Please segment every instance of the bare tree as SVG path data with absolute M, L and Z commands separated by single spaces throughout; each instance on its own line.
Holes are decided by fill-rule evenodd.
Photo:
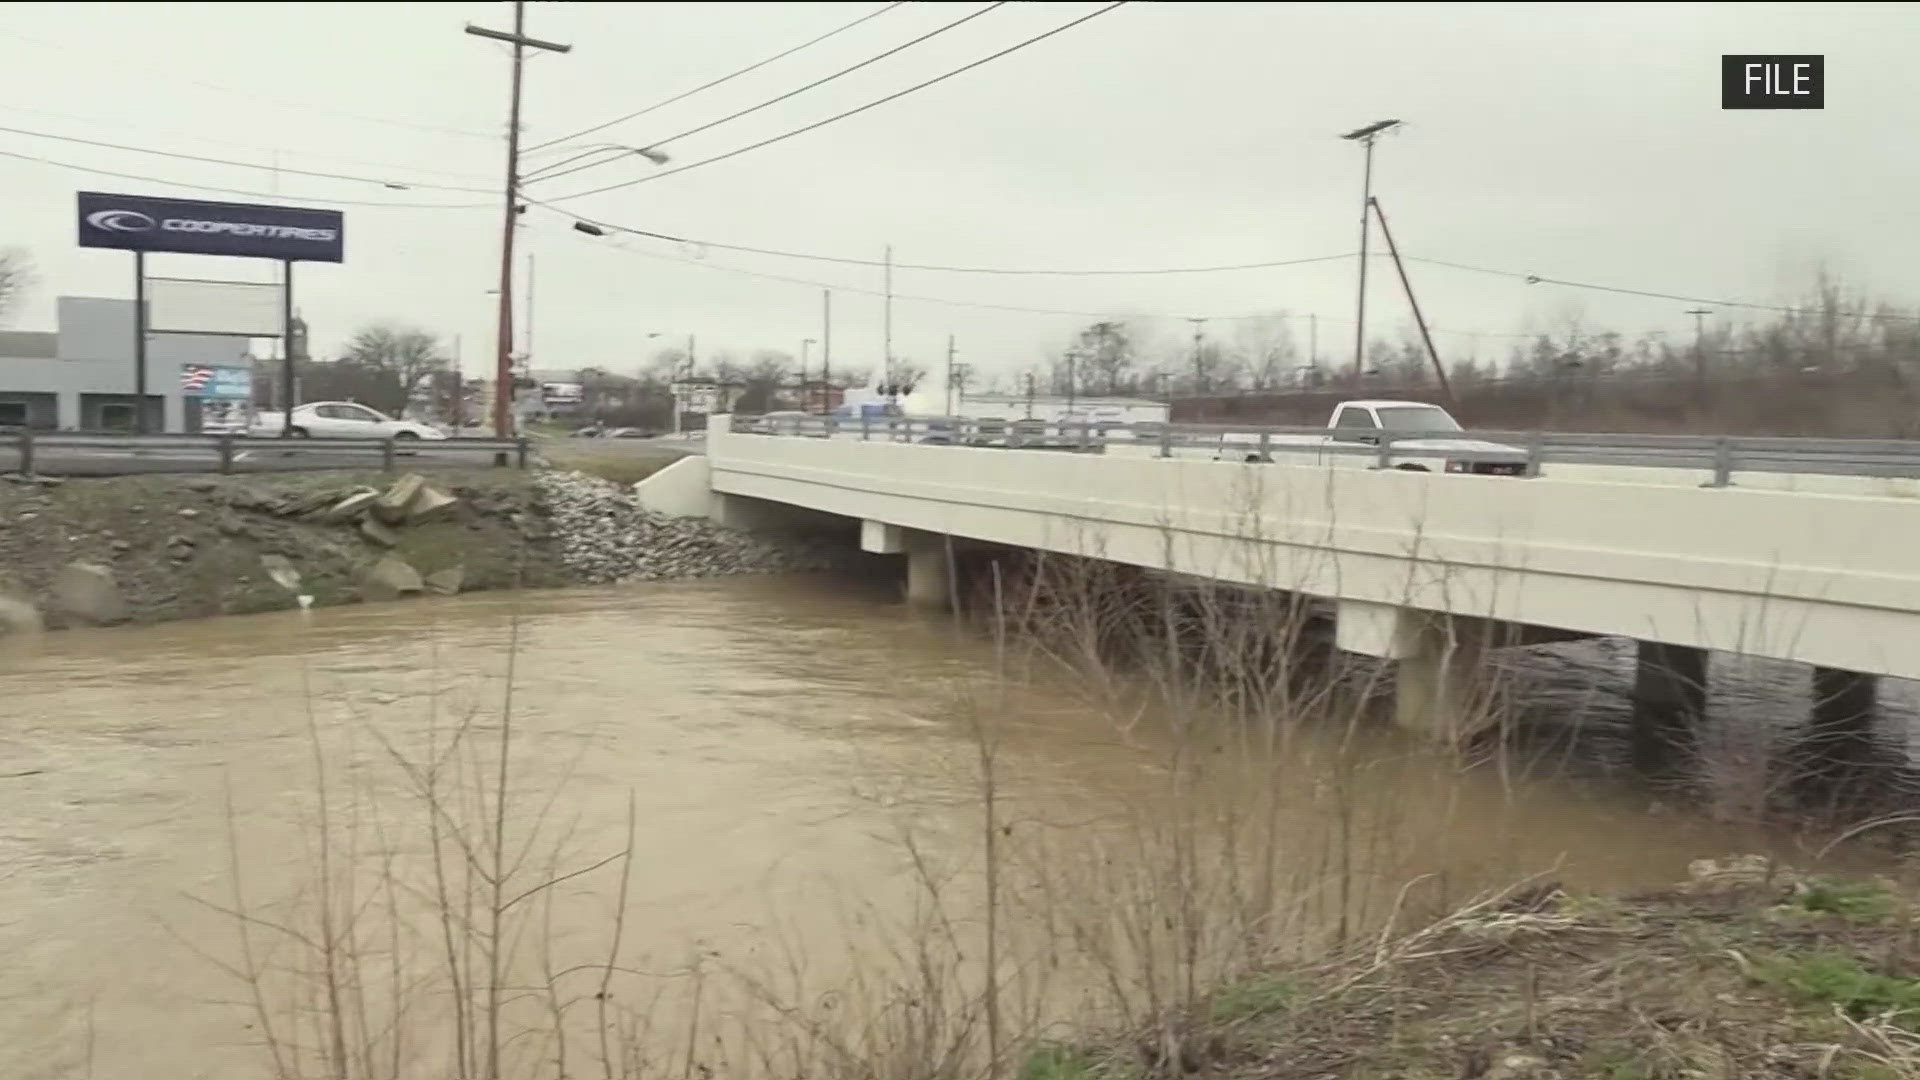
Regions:
M 362 328 L 350 339 L 337 362 L 342 367 L 363 374 L 369 388 L 367 404 L 396 416 L 403 415 L 409 400 L 425 378 L 449 366 L 449 361 L 436 336 L 422 329 L 394 323 L 377 323 Z
M 30 255 L 22 248 L 0 248 L 0 324 L 5 324 L 19 309 L 27 292 L 37 281 Z

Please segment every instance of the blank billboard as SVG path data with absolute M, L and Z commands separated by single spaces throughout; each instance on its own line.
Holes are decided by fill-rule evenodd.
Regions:
M 282 289 L 279 284 L 154 277 L 147 279 L 149 330 L 157 332 L 223 334 L 277 339 L 283 332 Z

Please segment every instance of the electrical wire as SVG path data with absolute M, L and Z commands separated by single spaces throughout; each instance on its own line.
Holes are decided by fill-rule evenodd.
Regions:
M 885 298 L 891 295 L 892 300 L 938 304 L 948 306 L 1023 313 L 1101 319 L 1119 318 L 1187 321 L 1196 317 L 1180 314 L 1111 310 L 1104 311 L 1044 308 L 970 301 L 879 290 L 770 273 L 716 263 L 701 259 L 649 251 L 621 241 L 593 240 L 580 236 L 579 241 L 590 246 L 609 246 L 626 253 L 659 261 L 696 265 L 723 272 L 801 286 L 830 289 L 836 292 Z M 1310 316 L 1286 312 L 1255 312 L 1235 315 L 1205 316 L 1206 321 L 1243 321 L 1259 319 L 1296 320 Z M 1323 316 L 1323 320 L 1334 323 L 1349 323 L 1353 321 Z
M 1009 0 L 997 0 L 985 7 L 869 58 L 774 98 L 660 140 L 650 141 L 647 146 L 656 149 L 759 111 L 864 68 L 947 32 L 1005 5 Z M 543 181 L 550 180 L 610 164 L 622 158 L 614 158 L 582 164 L 538 178 Z
M 1483 267 L 1437 259 L 1408 255 L 1403 258 L 1411 261 L 1522 281 L 1531 284 L 1544 284 L 1681 302 L 1797 315 L 1814 314 L 1830 314 L 1835 316 L 1908 321 L 1920 321 L 1920 315 L 1897 313 L 1880 313 L 1845 311 L 1828 313 L 1801 307 L 1709 298 L 1597 284 Z
M 197 143 L 245 150 L 262 155 L 287 155 L 291 157 L 330 161 L 403 173 L 414 173 L 484 183 L 492 179 L 488 176 L 442 170 L 418 165 L 406 165 L 284 147 L 271 147 L 212 138 L 196 133 L 147 125 L 137 125 L 100 117 L 0 103 L 0 112 L 19 113 L 38 117 L 120 129 L 131 129 L 150 135 L 167 135 Z
M 898 0 L 828 32 L 746 67 L 649 106 L 622 116 L 527 148 L 525 153 L 532 153 L 642 116 L 724 83 L 826 40 L 904 5 L 905 0 Z
M 498 203 L 451 204 L 358 200 L 313 196 L 290 196 L 283 194 L 230 188 L 165 179 L 144 174 L 130 174 L 4 150 L 0 150 L 0 156 L 79 172 L 222 194 L 245 196 L 283 202 L 319 203 L 324 205 L 426 209 L 499 209 Z
M 176 69 L 129 58 L 122 54 L 119 64 L 135 66 L 177 81 L 245 99 L 270 101 L 288 107 L 310 111 L 356 121 L 380 124 L 422 132 L 454 135 L 498 141 L 502 136 L 497 132 L 481 132 L 448 126 L 428 124 L 343 111 L 307 102 L 265 96 L 258 84 L 241 88 L 181 77 Z M 9 30 L 0 30 L 0 34 L 50 48 L 74 51 L 70 44 Z M 91 45 L 87 51 L 91 55 L 99 54 Z
M 295 175 L 377 185 L 387 188 L 416 188 L 471 193 L 487 193 L 490 189 L 482 187 L 458 186 L 421 182 L 403 182 L 355 175 L 285 167 L 197 155 L 36 131 L 0 125 L 0 132 L 96 147 L 170 158 Z
M 1151 276 L 1226 272 L 1278 268 L 1352 259 L 1357 256 L 1352 252 L 1283 260 L 1210 266 L 1125 269 L 1097 268 L 1008 268 L 907 263 L 826 255 L 719 242 L 645 230 L 567 211 L 528 197 L 527 202 L 574 221 L 581 221 L 608 230 L 646 238 L 699 247 L 843 265 L 945 273 L 1016 276 Z
M 671 169 L 592 189 L 553 197 L 552 201 L 571 200 L 660 179 L 726 160 L 801 135 L 899 99 L 1037 43 L 1125 5 L 1130 0 L 1115 0 L 1102 8 L 958 68 L 863 105 L 791 131 L 728 152 Z

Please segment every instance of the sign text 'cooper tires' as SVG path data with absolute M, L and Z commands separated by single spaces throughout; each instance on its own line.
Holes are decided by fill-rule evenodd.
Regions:
M 78 192 L 78 243 L 83 247 L 233 256 L 298 261 L 342 263 L 344 255 L 343 215 L 338 211 L 253 204 L 245 204 L 87 192 Z

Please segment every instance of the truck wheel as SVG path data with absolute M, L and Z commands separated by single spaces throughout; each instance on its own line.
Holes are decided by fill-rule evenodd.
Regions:
M 309 431 L 303 427 L 296 426 L 289 429 L 292 437 L 299 438 L 311 438 Z
M 1251 464 L 1264 462 L 1260 455 L 1247 455 L 1244 462 Z
M 1405 463 L 1393 467 L 1401 471 L 1420 472 L 1424 473 L 1432 471 L 1428 467 L 1415 463 Z

